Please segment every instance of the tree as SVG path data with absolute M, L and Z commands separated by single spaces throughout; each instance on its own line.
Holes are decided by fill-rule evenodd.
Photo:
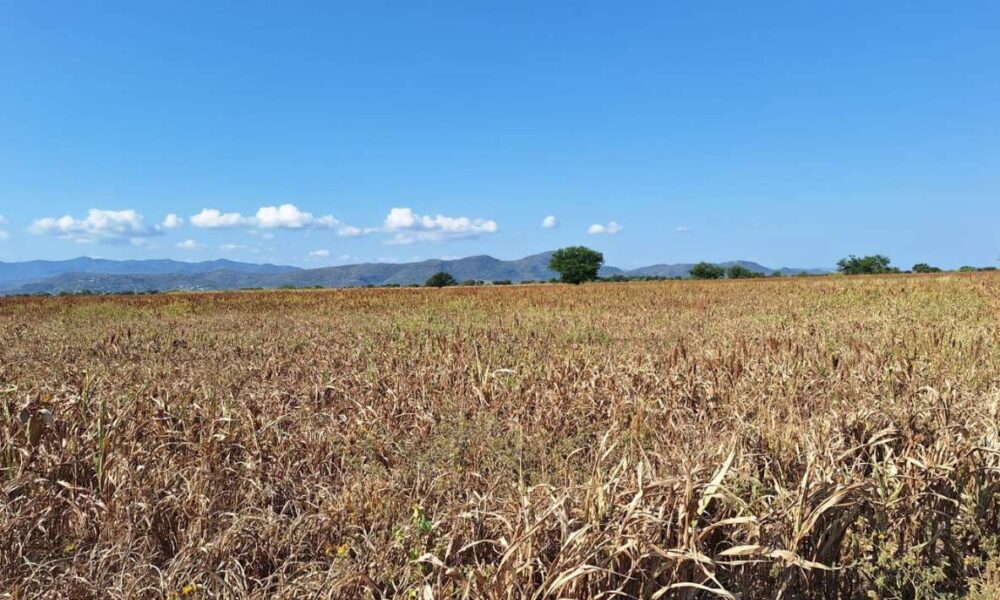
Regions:
M 726 272 L 724 268 L 707 262 L 701 262 L 693 266 L 690 272 L 690 277 L 693 279 L 702 279 L 709 280 L 720 279 L 724 276 Z
M 456 279 L 448 272 L 441 271 L 431 276 L 426 282 L 426 287 L 433 287 L 440 288 L 457 285 Z
M 598 272 L 604 261 L 603 253 L 581 246 L 575 246 L 560 249 L 553 254 L 549 263 L 549 268 L 559 273 L 561 277 L 561 282 L 575 284 L 596 280 L 598 276 Z
M 763 277 L 763 274 L 755 272 L 741 265 L 736 264 L 731 266 L 727 269 L 726 274 L 729 279 L 742 279 Z
M 873 255 L 861 257 L 851 255 L 847 258 L 842 259 L 837 263 L 838 271 L 846 275 L 873 274 L 898 273 L 899 269 L 891 266 L 889 257 L 882 255 Z
M 913 266 L 911 270 L 915 273 L 940 273 L 942 270 L 939 268 L 933 267 L 926 263 L 918 263 Z

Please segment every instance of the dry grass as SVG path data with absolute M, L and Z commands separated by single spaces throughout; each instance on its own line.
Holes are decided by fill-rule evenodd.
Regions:
M 0 300 L 0 598 L 995 598 L 1000 591 L 1000 277 L 976 276 L 845 278 L 422 290 L 368 290 Z

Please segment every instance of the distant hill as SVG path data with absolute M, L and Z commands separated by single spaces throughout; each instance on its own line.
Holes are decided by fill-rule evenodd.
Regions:
M 58 261 L 35 261 L 8 263 L 0 261 L 0 292 L 14 289 L 28 283 L 69 274 L 132 275 L 189 274 L 198 274 L 216 271 L 228 271 L 238 273 L 265 274 L 288 273 L 300 270 L 296 267 L 236 262 L 228 260 L 219 260 L 200 262 L 186 262 L 163 259 L 159 260 L 131 260 L 121 261 L 82 257 L 73 259 Z
M 167 260 L 145 261 L 110 261 L 85 258 L 68 261 L 35 261 L 28 263 L 0 263 L 0 292 L 26 294 L 90 291 L 107 293 L 178 290 L 224 290 L 246 288 L 311 287 L 315 286 L 331 288 L 344 287 L 423 284 L 435 272 L 448 271 L 459 281 L 470 279 L 489 281 L 509 280 L 516 282 L 528 280 L 547 280 L 558 275 L 547 267 L 552 251 L 507 261 L 483 255 L 453 260 L 429 260 L 411 263 L 369 263 L 312 269 L 220 261 L 189 263 Z M 602 267 L 600 275 L 605 277 L 617 274 L 632 276 L 687 277 L 693 264 L 661 264 L 627 271 L 609 266 Z M 733 261 L 719 264 L 726 266 L 739 264 L 755 272 L 771 274 L 775 271 L 753 262 Z M 803 272 L 799 269 L 781 269 L 784 274 Z M 82 266 L 83 270 L 67 270 Z
M 696 265 L 692 263 L 682 263 L 680 264 L 661 264 L 638 268 L 627 272 L 628 275 L 637 276 L 680 277 L 689 277 L 691 269 Z M 751 261 L 729 261 L 716 264 L 725 268 L 738 265 L 743 267 L 753 272 L 769 275 L 779 272 L 784 275 L 794 275 L 803 273 L 812 274 L 823 274 L 829 271 L 821 269 L 802 269 L 788 268 L 772 269 Z
M 395 284 L 406 285 L 417 283 L 422 284 L 435 273 L 445 270 L 460 281 L 471 279 L 490 281 L 508 280 L 517 282 L 528 280 L 546 280 L 559 275 L 547 267 L 553 252 L 546 252 L 516 260 L 506 261 L 483 255 L 451 260 L 429 260 L 411 263 L 371 263 L 304 270 L 280 278 L 286 285 L 336 287 Z M 601 271 L 602 277 L 622 272 L 614 267 L 604 267 Z

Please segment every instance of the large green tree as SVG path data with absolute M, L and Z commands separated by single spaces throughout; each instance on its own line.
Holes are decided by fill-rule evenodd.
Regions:
M 457 285 L 457 282 L 451 274 L 447 272 L 441 271 L 431 276 L 426 282 L 426 287 L 434 287 L 439 288 Z
M 763 274 L 751 270 L 741 265 L 737 264 L 729 267 L 726 271 L 726 276 L 730 279 L 746 279 L 763 277 Z
M 871 274 L 898 273 L 899 269 L 891 266 L 891 262 L 888 256 L 880 255 L 873 255 L 861 257 L 850 255 L 849 257 L 842 259 L 837 263 L 838 269 L 841 273 L 848 275 Z
M 549 268 L 559 273 L 563 283 L 578 284 L 597 279 L 599 270 L 604 261 L 603 253 L 581 246 L 574 246 L 560 249 L 553 254 L 549 263 Z
M 918 263 L 913 266 L 912 271 L 915 273 L 940 273 L 942 270 L 939 268 L 931 266 L 926 263 Z
M 693 279 L 704 279 L 708 280 L 721 279 L 726 274 L 726 270 L 722 267 L 708 262 L 700 262 L 692 267 L 690 271 L 690 277 Z

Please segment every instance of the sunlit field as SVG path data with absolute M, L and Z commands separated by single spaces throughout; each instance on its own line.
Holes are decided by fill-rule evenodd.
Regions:
M 0 308 L 0 597 L 19 598 L 997 598 L 1000 586 L 1000 275 L 790 278 L 767 280 L 375 290 L 289 291 L 119 297 L 2 298 Z

